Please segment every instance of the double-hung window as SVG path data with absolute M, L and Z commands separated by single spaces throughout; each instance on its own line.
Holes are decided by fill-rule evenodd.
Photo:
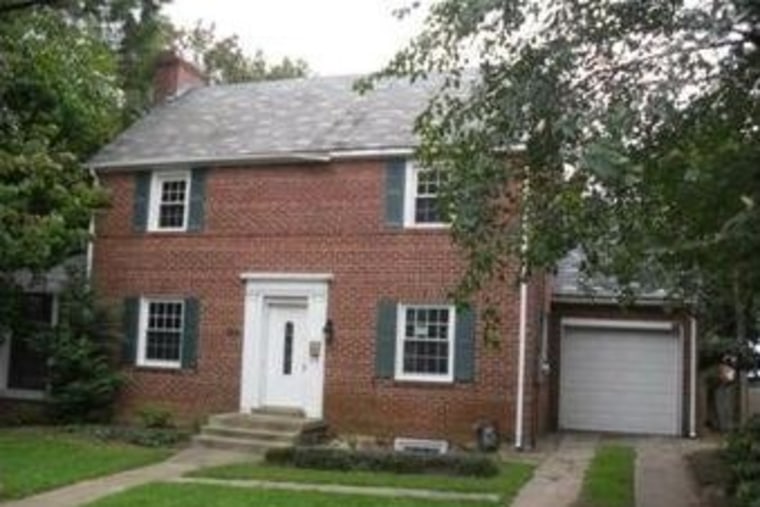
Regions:
M 185 307 L 184 300 L 160 299 L 142 299 L 140 313 L 140 329 L 138 345 L 138 365 L 171 368 L 181 368 Z
M 409 160 L 407 164 L 405 203 L 405 225 L 409 227 L 443 227 L 448 225 L 441 212 L 439 201 L 441 187 L 443 183 L 444 173 L 439 169 L 422 167 Z
M 396 353 L 396 378 L 402 380 L 413 380 L 449 382 L 453 380 L 455 319 L 456 315 L 455 307 L 443 305 L 399 305 Z
M 30 292 L 23 295 L 22 313 L 19 320 L 23 323 L 18 330 L 4 340 L 0 341 L 0 392 L 8 396 L 26 398 L 38 398 L 43 396 L 48 384 L 48 359 L 45 354 L 41 352 L 36 344 L 37 334 L 47 332 L 56 325 L 57 315 L 57 302 L 55 294 L 38 292 Z
M 149 229 L 153 231 L 187 231 L 189 207 L 189 201 L 191 180 L 190 171 L 180 171 L 178 172 L 154 172 L 152 182 L 149 224 Z

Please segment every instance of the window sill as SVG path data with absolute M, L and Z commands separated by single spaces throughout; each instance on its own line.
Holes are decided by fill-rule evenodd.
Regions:
M 399 385 L 433 386 L 450 386 L 455 384 L 454 379 L 449 377 L 444 378 L 408 376 L 395 376 L 392 380 L 394 384 Z
M 21 389 L 2 389 L 0 392 L 0 399 L 8 399 L 28 401 L 43 401 L 47 400 L 48 396 L 46 391 L 42 391 Z

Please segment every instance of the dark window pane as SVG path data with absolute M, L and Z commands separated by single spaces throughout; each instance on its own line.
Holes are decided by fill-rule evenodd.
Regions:
M 285 325 L 284 336 L 284 347 L 283 370 L 283 374 L 288 375 L 292 374 L 292 363 L 294 331 L 294 326 L 292 322 L 288 321 Z
M 10 343 L 10 356 L 7 386 L 12 389 L 44 390 L 47 383 L 47 367 L 45 355 L 39 351 L 34 349 L 25 339 L 15 338 L 11 338 Z
M 438 199 L 435 197 L 416 197 L 415 216 L 415 221 L 418 223 L 440 223 L 441 221 L 440 213 L 438 207 Z
M 150 302 L 148 306 L 148 328 L 146 334 L 146 343 L 145 358 L 149 360 L 162 361 L 179 361 L 181 356 L 182 328 L 182 320 L 183 304 L 179 302 Z

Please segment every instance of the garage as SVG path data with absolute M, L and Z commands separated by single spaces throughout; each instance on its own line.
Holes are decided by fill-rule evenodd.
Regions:
M 561 323 L 559 389 L 559 429 L 649 434 L 676 435 L 681 434 L 682 348 L 678 327 L 668 321 L 637 321 L 564 318 Z

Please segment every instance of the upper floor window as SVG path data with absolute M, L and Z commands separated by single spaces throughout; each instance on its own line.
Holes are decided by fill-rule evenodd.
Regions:
M 439 227 L 448 225 L 441 213 L 439 202 L 440 191 L 444 175 L 439 169 L 421 167 L 410 161 L 407 165 L 405 201 L 404 205 L 405 215 L 405 226 L 430 227 Z
M 191 180 L 189 171 L 166 173 L 157 172 L 153 174 L 149 220 L 150 230 L 157 231 L 187 231 L 189 206 L 190 184 Z

